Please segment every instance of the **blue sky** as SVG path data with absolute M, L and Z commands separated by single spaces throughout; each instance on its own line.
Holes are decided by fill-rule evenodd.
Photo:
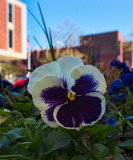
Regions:
M 51 28 L 56 33 L 57 30 L 58 30 L 58 34 L 63 33 L 61 32 L 65 32 L 63 28 L 61 28 L 59 33 L 59 29 L 56 28 L 59 26 L 65 25 L 64 24 L 63 20 L 66 19 L 70 21 L 69 25 L 65 24 L 66 29 L 71 24 L 76 24 L 74 25 L 78 27 L 78 35 L 86 35 L 104 32 L 119 30 L 124 37 L 129 40 L 133 37 L 129 36 L 133 31 L 133 0 L 39 0 L 45 19 L 47 26 Z M 35 36 L 41 45 L 45 48 L 47 48 L 47 44 L 43 33 L 38 25 L 29 13 L 27 11 L 27 17 L 28 22 L 27 31 L 29 36 L 30 34 L 30 40 L 31 48 L 33 48 L 37 45 L 33 38 L 33 36 Z M 27 4 L 27 6 L 37 18 L 40 22 L 41 21 L 39 11 L 37 5 L 37 0 L 20 0 L 23 2 Z M 70 31 L 66 31 L 71 33 L 71 29 L 68 30 Z

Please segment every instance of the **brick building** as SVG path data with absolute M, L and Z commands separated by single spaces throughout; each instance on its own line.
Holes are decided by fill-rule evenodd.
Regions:
M 86 55 L 88 55 L 91 49 L 92 49 L 93 55 L 93 59 L 94 57 L 97 61 L 98 62 L 103 62 L 108 63 L 114 59 L 118 59 L 122 61 L 123 61 L 123 57 L 122 59 L 123 53 L 123 49 L 121 44 L 125 43 L 126 42 L 124 38 L 125 37 L 122 37 L 119 31 L 113 31 L 115 32 L 110 32 L 98 34 L 91 35 L 85 36 L 81 36 L 80 39 L 80 44 L 79 46 L 74 49 L 76 49 L 82 53 Z
M 27 59 L 27 14 L 26 5 L 18 0 L 0 0 L 0 62 L 1 64 L 7 61 L 12 60 Z
M 119 61 L 124 62 L 128 65 L 133 68 L 133 42 L 127 42 L 123 36 L 121 35 L 119 31 L 113 31 L 115 32 L 110 32 L 98 34 L 85 36 L 81 36 L 80 39 L 80 45 L 77 47 L 76 47 L 79 52 L 80 50 L 80 53 L 88 55 L 90 51 L 91 47 L 92 48 L 93 56 L 94 60 L 95 58 L 97 62 L 102 62 L 109 63 L 113 60 L 121 60 Z

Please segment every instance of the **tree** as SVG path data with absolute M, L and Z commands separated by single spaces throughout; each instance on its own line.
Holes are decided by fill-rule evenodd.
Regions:
M 57 25 L 56 26 L 54 29 L 50 29 L 52 30 L 52 35 L 54 42 L 54 46 L 58 47 L 59 48 L 65 47 L 68 46 L 75 46 L 79 44 L 79 37 L 84 34 L 84 31 L 73 22 L 70 19 L 66 18 L 64 19 L 63 20 L 63 21 Z

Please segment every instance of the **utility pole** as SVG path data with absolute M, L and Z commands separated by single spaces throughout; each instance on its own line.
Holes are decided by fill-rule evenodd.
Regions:
M 30 43 L 30 39 L 28 37 L 27 44 L 27 56 L 28 66 L 28 70 L 30 70 L 31 70 L 31 54 Z M 28 71 L 27 77 L 28 76 L 29 78 L 30 74 L 30 71 Z
M 132 47 L 131 45 L 132 48 L 131 55 L 131 66 L 133 69 L 133 39 L 131 43 Z

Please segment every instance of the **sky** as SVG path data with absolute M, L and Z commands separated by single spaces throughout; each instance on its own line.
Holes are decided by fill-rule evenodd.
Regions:
M 66 40 L 65 34 L 68 35 L 72 33 L 74 29 L 74 27 L 78 28 L 76 32 L 76 36 L 94 34 L 107 32 L 119 30 L 124 37 L 128 40 L 132 40 L 133 26 L 133 0 L 38 0 L 41 6 L 47 27 L 51 29 L 53 34 L 53 38 L 55 38 L 57 42 L 58 36 L 56 35 L 62 36 L 61 42 Z M 46 48 L 48 47 L 47 42 L 42 30 L 41 29 L 29 12 L 27 10 L 27 34 L 29 38 L 30 36 L 30 44 L 32 49 L 38 46 L 36 42 L 33 37 L 34 35 L 42 47 Z M 41 22 L 41 20 L 37 4 L 37 0 L 20 0 L 23 2 L 27 4 L 27 8 L 35 15 L 37 19 Z

